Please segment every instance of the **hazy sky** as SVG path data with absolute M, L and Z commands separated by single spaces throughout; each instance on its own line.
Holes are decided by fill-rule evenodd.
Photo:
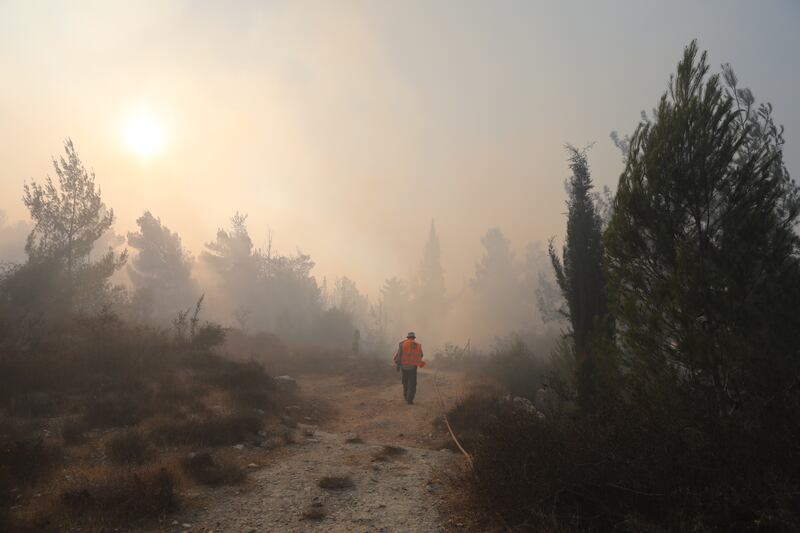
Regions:
M 13 219 L 27 216 L 21 201 L 23 180 L 51 175 L 50 156 L 61 152 L 63 138 L 71 136 L 84 162 L 95 170 L 105 201 L 118 213 L 117 232 L 127 231 L 145 208 L 154 212 L 197 254 L 236 210 L 248 213 L 253 240 L 262 245 L 270 227 L 279 252 L 301 248 L 317 261 L 316 276 L 349 275 L 372 294 L 386 276 L 405 276 L 417 264 L 431 218 L 436 219 L 451 287 L 456 290 L 472 273 L 480 251 L 479 236 L 491 226 L 501 226 L 521 256 L 526 242 L 564 233 L 565 141 L 581 145 L 597 141 L 589 156 L 596 182 L 614 187 L 621 168 L 621 156 L 608 138 L 609 131 L 631 132 L 642 110 L 654 108 L 685 46 L 695 36 L 713 65 L 731 61 L 743 85 L 774 104 L 776 118 L 786 126 L 788 167 L 795 177 L 800 173 L 800 1 L 738 1 L 450 1 L 203 2 L 199 1 L 57 2 L 0 0 L 0 207 Z M 127 124 L 146 116 L 165 132 L 164 150 L 147 160 L 133 153 L 122 139 Z

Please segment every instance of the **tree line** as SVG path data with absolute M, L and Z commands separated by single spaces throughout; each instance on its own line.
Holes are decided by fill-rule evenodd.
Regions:
M 784 131 L 775 121 L 771 104 L 757 103 L 751 91 L 741 87 L 730 64 L 712 74 L 707 58 L 694 41 L 688 45 L 654 111 L 643 118 L 629 138 L 613 137 L 623 150 L 625 166 L 608 213 L 594 195 L 586 151 L 569 147 L 568 213 L 566 238 L 561 251 L 551 242 L 549 253 L 569 324 L 565 351 L 571 373 L 560 373 L 557 363 L 545 380 L 550 387 L 539 406 L 542 417 L 504 403 L 473 400 L 468 404 L 483 411 L 473 452 L 476 483 L 490 507 L 519 529 L 625 531 L 796 531 L 800 523 L 800 456 L 796 438 L 800 433 L 800 315 L 796 312 L 800 295 L 800 191 L 784 163 Z
M 52 160 L 55 176 L 25 184 L 23 200 L 32 222 L 8 229 L 15 237 L 27 230 L 24 260 L 5 264 L 0 280 L 3 314 L 9 321 L 32 316 L 53 320 L 76 314 L 94 314 L 108 309 L 139 323 L 169 325 L 205 295 L 206 314 L 214 320 L 250 333 L 271 332 L 292 343 L 334 345 L 374 354 L 390 353 L 396 338 L 408 330 L 416 330 L 428 340 L 441 344 L 451 335 L 456 342 L 487 339 L 512 331 L 531 331 L 541 327 L 542 317 L 552 321 L 558 298 L 542 246 L 538 243 L 529 245 L 524 261 L 517 260 L 507 239 L 499 228 L 492 228 L 480 239 L 485 252 L 475 267 L 475 275 L 459 293 L 447 290 L 439 236 L 433 220 L 421 250 L 420 262 L 407 279 L 395 276 L 385 280 L 375 298 L 370 300 L 348 276 L 318 282 L 312 273 L 315 261 L 302 250 L 288 256 L 273 249 L 271 235 L 263 249 L 254 245 L 246 214 L 236 213 L 195 258 L 184 246 L 180 236 L 148 210 L 136 220 L 136 229 L 121 237 L 112 230 L 117 216 L 103 201 L 94 173 L 87 170 L 71 140 L 66 140 L 63 155 Z M 461 308 L 461 323 L 454 327 L 454 310 Z

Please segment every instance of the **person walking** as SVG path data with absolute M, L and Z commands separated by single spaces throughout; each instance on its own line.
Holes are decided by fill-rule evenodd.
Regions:
M 417 369 L 426 365 L 423 356 L 422 345 L 416 341 L 416 336 L 414 332 L 409 332 L 405 340 L 399 343 L 399 347 L 394 357 L 394 361 L 398 370 L 402 372 L 402 381 L 404 398 L 408 404 L 413 404 L 416 391 L 417 373 Z

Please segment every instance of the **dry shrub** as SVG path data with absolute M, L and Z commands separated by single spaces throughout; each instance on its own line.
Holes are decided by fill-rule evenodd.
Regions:
M 91 399 L 86 407 L 85 418 L 86 423 L 93 428 L 107 428 L 132 426 L 154 413 L 151 393 L 143 387 L 136 387 L 128 390 L 114 391 L 99 395 Z
M 79 521 L 122 523 L 128 525 L 133 522 L 157 518 L 178 508 L 179 498 L 176 491 L 177 481 L 175 475 L 166 468 L 161 467 L 130 473 L 124 471 L 115 474 L 97 483 L 78 485 L 66 490 L 62 493 L 61 502 L 69 514 Z
M 318 487 L 328 490 L 342 490 L 351 489 L 355 487 L 353 480 L 348 476 L 327 476 L 320 479 L 318 482 Z
M 263 333 L 248 334 L 238 329 L 230 329 L 227 333 L 224 347 L 227 352 L 233 354 L 233 357 L 238 357 L 240 361 L 246 361 L 254 359 L 265 364 L 269 365 L 271 361 L 278 361 L 283 360 L 287 357 L 289 352 L 287 347 L 283 341 L 275 335 L 270 333 Z
M 328 514 L 324 506 L 321 502 L 314 502 L 304 511 L 303 516 L 305 519 L 314 520 L 322 520 Z
M 255 437 L 264 425 L 263 419 L 255 414 L 235 414 L 228 416 L 217 416 L 206 419 L 195 419 L 158 426 L 151 431 L 150 438 L 153 442 L 163 445 L 219 446 L 240 443 Z
M 86 431 L 89 429 L 87 424 L 84 418 L 72 416 L 63 420 L 60 425 L 60 434 L 65 443 L 69 445 L 78 444 L 84 440 Z
M 354 437 L 349 437 L 345 439 L 345 443 L 350 444 L 362 444 L 364 441 L 361 437 L 357 436 L 352 436 Z
M 0 470 L 5 471 L 7 476 L 11 476 L 19 484 L 31 484 L 47 477 L 61 461 L 63 457 L 63 449 L 54 443 L 46 441 L 39 437 L 30 437 L 18 438 L 4 434 L 0 440 Z
M 263 367 L 255 361 L 243 362 L 228 360 L 212 354 L 206 354 L 194 357 L 190 364 L 200 372 L 200 378 L 208 385 L 226 391 L 238 406 L 246 408 L 255 408 L 263 410 L 274 410 L 277 406 L 278 391 L 274 381 L 270 375 L 265 372 Z
M 308 374 L 314 375 L 321 374 L 342 374 L 347 363 L 347 358 L 350 354 L 344 350 L 324 348 L 316 346 L 301 346 L 294 348 L 284 359 L 265 362 L 275 374 L 287 374 L 291 375 Z
M 486 357 L 482 354 L 473 352 L 465 347 L 460 347 L 446 342 L 443 348 L 433 354 L 430 362 L 431 368 L 438 370 L 464 372 L 468 374 L 476 374 L 484 370 L 486 363 Z
M 610 395 L 602 399 L 595 413 L 582 413 L 572 410 L 555 411 L 543 419 L 509 401 L 467 397 L 450 416 L 451 423 L 473 457 L 476 487 L 488 510 L 499 513 L 508 524 L 523 530 L 661 531 L 796 530 L 800 505 L 796 444 L 775 439 L 779 433 L 756 428 L 742 428 L 735 419 L 722 420 L 706 407 L 713 404 L 673 393 L 669 402 L 632 402 Z
M 11 404 L 10 413 L 15 416 L 22 417 L 38 418 L 43 417 L 50 417 L 54 415 L 58 412 L 58 398 L 52 394 L 45 392 L 29 392 L 15 397 Z
M 181 464 L 184 472 L 191 478 L 199 483 L 210 486 L 229 485 L 242 483 L 246 478 L 246 474 L 244 470 L 232 463 L 217 459 L 207 451 L 201 453 L 191 454 L 183 460 Z
M 513 396 L 519 396 L 534 401 L 538 390 L 547 379 L 547 373 L 551 370 L 546 361 L 530 350 L 520 337 L 512 336 L 513 337 L 498 340 L 493 351 L 485 363 L 484 374 L 495 379 L 499 383 Z
M 116 434 L 109 439 L 105 445 L 106 454 L 112 463 L 119 465 L 130 464 L 141 464 L 149 460 L 153 454 L 149 444 L 141 430 L 135 429 L 129 429 Z
M 504 400 L 497 392 L 487 391 L 471 394 L 459 401 L 456 405 L 447 415 L 448 420 L 463 447 L 472 448 L 485 427 L 487 420 L 493 418 Z M 441 418 L 436 418 L 433 425 L 440 431 L 447 432 L 445 421 Z M 443 447 L 454 450 L 458 449 L 451 439 Z
M 401 447 L 389 445 L 385 445 L 374 455 L 374 460 L 379 461 L 387 461 L 391 458 L 400 456 L 407 453 L 407 450 Z
M 343 372 L 355 385 L 372 385 L 385 383 L 398 380 L 397 373 L 393 364 L 391 364 L 389 359 L 378 359 L 366 356 L 348 359 L 347 366 L 343 368 Z
M 182 406 L 198 409 L 203 405 L 201 398 L 208 393 L 208 386 L 194 382 L 186 373 L 180 372 L 170 372 L 162 376 L 157 380 L 155 389 L 154 402 L 159 408 L 161 412 L 167 411 L 174 412 L 179 412 Z

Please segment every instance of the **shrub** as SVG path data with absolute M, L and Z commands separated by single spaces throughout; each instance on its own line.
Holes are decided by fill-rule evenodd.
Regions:
M 178 508 L 179 500 L 176 490 L 177 482 L 173 472 L 163 468 L 145 470 L 133 473 L 120 473 L 99 483 L 74 486 L 62 493 L 61 501 L 68 512 L 80 520 L 87 520 L 99 517 L 128 525 L 131 522 L 157 518 Z
M 128 391 L 111 392 L 100 395 L 90 400 L 85 413 L 85 421 L 93 428 L 103 428 L 122 427 L 135 425 L 143 419 L 152 414 L 152 396 L 149 391 L 143 388 L 139 388 Z
M 60 429 L 60 433 L 62 438 L 66 444 L 75 444 L 79 443 L 84 439 L 88 426 L 84 418 L 78 417 L 68 417 L 61 422 Z
M 318 482 L 318 487 L 328 490 L 344 490 L 353 488 L 355 485 L 351 478 L 346 476 L 327 476 L 320 479 Z
M 720 423 L 709 403 L 672 390 L 670 396 L 656 402 L 634 401 L 620 396 L 606 395 L 601 412 L 589 414 L 557 409 L 543 419 L 512 402 L 499 399 L 493 401 L 477 396 L 465 398 L 448 417 L 473 459 L 476 487 L 488 509 L 498 512 L 510 525 L 523 529 L 562 527 L 603 531 L 623 527 L 627 530 L 712 530 L 794 530 L 800 522 L 800 488 L 796 446 L 777 438 L 774 428 L 742 428 L 737 422 Z
M 30 392 L 16 396 L 12 404 L 11 414 L 22 417 L 46 417 L 54 415 L 57 411 L 57 399 L 51 394 L 44 392 Z
M 442 349 L 434 353 L 431 359 L 431 367 L 439 370 L 452 371 L 461 371 L 471 373 L 482 371 L 485 366 L 486 360 L 485 356 L 479 353 L 474 353 L 467 347 L 461 347 L 448 343 Z
M 115 464 L 119 465 L 126 464 L 141 464 L 149 460 L 152 454 L 148 443 L 145 439 L 144 435 L 139 429 L 125 430 L 111 437 L 106 443 L 105 448 L 107 457 Z
M 406 453 L 407 453 L 407 450 L 401 447 L 388 445 L 384 445 L 374 456 L 374 460 L 379 461 L 387 461 L 393 457 L 397 457 Z
M 462 445 L 468 448 L 472 447 L 484 428 L 487 420 L 495 416 L 503 400 L 497 393 L 483 392 L 471 394 L 459 401 L 456 405 L 447 415 L 448 421 Z M 434 426 L 441 430 L 447 431 L 443 419 L 437 417 L 434 421 Z M 455 448 L 455 444 L 448 440 L 447 448 Z
M 547 379 L 546 375 L 548 368 L 544 361 L 531 352 L 521 338 L 515 336 L 508 339 L 500 339 L 486 364 L 486 374 L 494 378 L 513 395 L 527 398 L 531 401 L 535 401 L 537 391 Z
M 191 454 L 180 463 L 185 473 L 194 480 L 202 484 L 212 486 L 237 484 L 243 482 L 246 477 L 246 473 L 236 465 L 232 463 L 220 461 L 207 452 Z
M 312 520 L 322 520 L 327 514 L 324 504 L 320 502 L 314 502 L 304 511 L 303 516 L 305 519 Z
M 0 441 L 0 470 L 5 470 L 7 474 L 16 479 L 18 483 L 28 484 L 48 475 L 61 460 L 63 456 L 63 449 L 55 444 L 45 442 L 42 438 L 29 436 L 21 438 L 3 435 Z
M 207 419 L 193 419 L 178 423 L 161 425 L 150 432 L 150 439 L 159 444 L 174 445 L 213 446 L 219 446 L 239 443 L 256 436 L 264 424 L 262 418 L 254 414 L 239 414 L 225 417 L 218 416 Z

